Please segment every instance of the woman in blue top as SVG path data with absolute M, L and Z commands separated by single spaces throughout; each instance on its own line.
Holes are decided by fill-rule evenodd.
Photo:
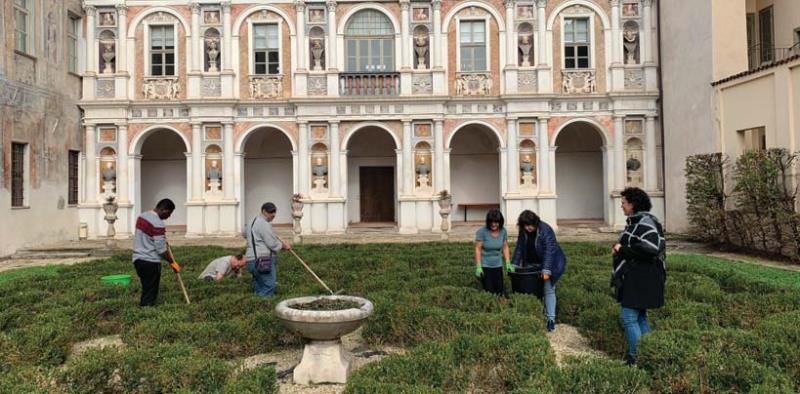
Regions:
M 512 261 L 512 266 L 533 266 L 535 270 L 541 271 L 542 275 L 544 295 L 545 313 L 547 320 L 547 331 L 555 331 L 556 303 L 555 285 L 565 270 L 566 264 L 566 258 L 557 240 L 553 229 L 533 212 L 525 209 L 518 218 L 519 233 Z
M 507 233 L 504 227 L 504 219 L 502 213 L 497 209 L 491 209 L 486 216 L 485 226 L 480 228 L 476 233 L 475 244 L 475 274 L 481 281 L 484 290 L 501 296 L 504 292 L 503 271 L 503 260 L 507 270 L 512 270 L 510 256 Z

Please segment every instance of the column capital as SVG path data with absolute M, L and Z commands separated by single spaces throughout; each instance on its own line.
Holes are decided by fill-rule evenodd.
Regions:
M 516 2 L 516 0 L 505 0 L 503 1 L 505 8 L 509 9 L 513 9 L 514 6 Z
M 657 116 L 656 114 L 646 114 L 645 117 L 647 121 L 654 121 Z
M 517 116 L 507 116 L 506 119 L 507 122 L 515 122 L 519 120 L 519 117 Z
M 338 126 L 340 123 L 341 122 L 337 119 L 333 119 L 335 120 L 330 120 L 328 121 L 329 125 L 333 126 L 334 125 Z
M 87 16 L 92 16 L 93 18 L 96 14 L 96 10 L 95 6 L 91 5 L 88 5 L 84 4 L 83 8 Z
M 117 9 L 119 15 L 122 16 L 126 16 L 127 14 L 128 9 L 127 5 L 123 4 L 118 4 L 114 7 Z
M 225 128 L 232 127 L 234 124 L 234 122 L 229 120 L 227 121 L 222 121 L 221 123 Z
M 199 15 L 200 11 L 200 4 L 197 2 L 193 2 L 189 5 L 191 10 L 192 14 Z
M 410 0 L 399 0 L 401 12 L 402 11 L 408 11 L 410 7 Z
M 620 3 L 620 0 L 610 0 L 610 5 L 613 7 L 619 7 Z
M 547 3 L 547 0 L 536 0 L 536 6 L 539 8 L 545 8 Z
M 338 4 L 336 0 L 327 0 L 326 3 L 326 7 L 327 5 L 328 12 L 335 12 L 337 8 Z
M 642 0 L 642 3 L 643 7 L 647 8 L 652 6 L 653 2 L 653 0 Z
M 625 118 L 627 116 L 624 114 L 618 114 L 616 113 L 611 116 L 616 120 L 621 120 Z
M 191 121 L 190 124 L 193 128 L 202 126 L 202 122 L 200 121 Z
M 409 124 L 407 125 L 411 125 L 413 121 L 413 119 L 407 118 L 402 118 L 401 121 L 404 125 Z
M 222 1 L 220 4 L 222 8 L 224 13 L 230 13 L 231 9 L 231 1 Z
M 295 0 L 294 3 L 295 7 L 298 12 L 303 12 L 305 9 L 306 5 L 304 0 Z
M 441 0 L 432 0 L 432 4 L 434 11 L 439 11 L 441 8 L 441 4 L 442 6 Z

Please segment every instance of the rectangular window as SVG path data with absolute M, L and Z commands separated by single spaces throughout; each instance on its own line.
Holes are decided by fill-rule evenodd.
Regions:
M 11 198 L 12 207 L 24 207 L 25 205 L 26 156 L 27 144 L 21 143 L 12 143 L 12 160 L 11 171 L 12 183 Z
M 394 44 L 393 39 L 373 38 L 348 38 L 346 41 L 346 54 L 347 58 L 346 69 L 349 72 L 392 72 L 394 69 Z
M 564 21 L 564 65 L 565 69 L 586 69 L 590 68 L 590 50 L 591 44 L 590 40 L 589 27 L 590 23 L 588 18 L 566 18 Z
M 488 71 L 487 64 L 486 29 L 486 25 L 485 21 L 461 21 L 459 25 L 460 31 L 459 37 L 460 47 L 460 56 L 461 72 Z
M 175 76 L 175 47 L 174 26 L 150 26 L 150 38 L 151 76 Z
M 68 159 L 68 205 L 78 205 L 78 186 L 79 160 L 80 152 L 71 150 L 70 149 Z
M 33 5 L 31 0 L 13 0 L 14 10 L 14 17 L 15 25 L 14 29 L 15 35 L 15 49 L 21 52 L 31 54 L 32 50 L 31 40 L 30 33 L 31 35 L 33 25 L 32 20 L 32 7 Z
M 773 8 L 771 6 L 764 9 L 759 12 L 759 33 L 761 53 L 761 62 L 770 62 L 774 60 L 774 38 L 773 15 Z
M 749 68 L 754 68 L 757 64 L 757 58 L 758 60 L 757 52 L 756 31 L 755 14 L 749 12 L 746 16 L 746 28 L 748 51 L 748 60 Z
M 740 143 L 744 151 L 762 151 L 766 149 L 766 138 L 765 127 L 758 127 L 756 128 L 748 129 L 739 131 Z
M 267 74 L 280 74 L 280 52 L 278 26 L 277 24 L 259 24 L 253 26 L 253 44 L 254 74 L 262 75 Z
M 78 73 L 78 38 L 80 22 L 80 18 L 73 15 L 69 15 L 67 23 L 67 51 L 68 71 L 74 73 Z

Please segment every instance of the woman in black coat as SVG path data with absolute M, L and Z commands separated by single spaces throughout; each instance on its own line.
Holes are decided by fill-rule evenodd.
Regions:
M 665 262 L 665 250 L 666 246 L 662 227 L 657 218 L 649 213 L 652 206 L 648 195 L 640 188 L 626 188 L 622 193 L 622 209 L 628 218 L 626 226 L 617 244 L 613 246 L 614 272 L 611 285 L 616 289 L 617 298 L 621 305 L 621 319 L 628 343 L 626 362 L 630 365 L 635 364 L 638 342 L 641 336 L 649 332 L 650 328 L 647 319 L 647 310 L 663 307 L 664 303 L 664 290 L 666 277 Z

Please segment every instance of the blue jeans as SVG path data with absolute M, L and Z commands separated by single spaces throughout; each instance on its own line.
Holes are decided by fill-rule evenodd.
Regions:
M 556 315 L 556 298 L 555 285 L 551 279 L 544 282 L 543 288 L 544 296 L 545 317 L 549 320 L 555 321 Z
M 628 343 L 628 354 L 634 356 L 637 354 L 637 346 L 641 336 L 651 331 L 647 319 L 647 310 L 643 309 L 637 309 L 622 307 L 620 316 Z
M 248 261 L 247 266 L 247 270 L 253 275 L 253 288 L 256 295 L 264 297 L 268 297 L 273 295 L 276 287 L 277 258 L 273 258 L 272 268 L 269 273 L 260 273 L 255 270 L 255 260 Z

